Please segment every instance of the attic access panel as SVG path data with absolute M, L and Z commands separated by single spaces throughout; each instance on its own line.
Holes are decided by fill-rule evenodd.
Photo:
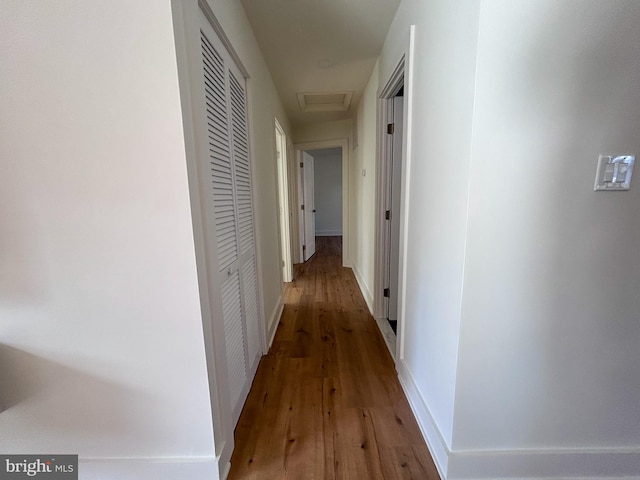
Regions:
M 298 101 L 301 111 L 305 112 L 320 111 L 347 111 L 349 108 L 351 103 L 353 92 L 349 91 L 350 92 L 319 92 L 297 93 Z

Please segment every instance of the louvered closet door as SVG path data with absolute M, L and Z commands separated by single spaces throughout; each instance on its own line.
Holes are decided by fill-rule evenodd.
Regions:
M 248 134 L 246 112 L 245 80 L 211 28 L 207 24 L 202 26 L 201 37 L 202 59 L 206 109 L 206 127 L 209 155 L 205 160 L 210 174 L 210 188 L 208 192 L 208 204 L 204 210 L 215 219 L 209 223 L 214 231 L 207 234 L 209 242 L 215 239 L 217 254 L 216 270 L 219 274 L 220 286 L 219 298 L 222 304 L 229 395 L 234 425 L 237 420 L 249 389 L 260 350 L 257 284 Z

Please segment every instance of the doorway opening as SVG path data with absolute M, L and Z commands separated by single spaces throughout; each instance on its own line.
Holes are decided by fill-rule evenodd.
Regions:
M 402 235 L 404 207 L 407 169 L 405 164 L 405 100 L 405 63 L 403 58 L 381 92 L 378 103 L 379 113 L 379 123 L 378 127 L 379 137 L 376 219 L 376 263 L 374 305 L 375 316 L 391 352 L 395 357 L 397 340 L 401 335 L 401 300 L 402 288 L 401 283 Z
M 315 166 L 314 157 L 307 151 L 302 151 L 300 158 L 299 188 L 300 210 L 301 263 L 308 261 L 315 253 L 316 248 L 315 232 L 315 216 L 316 212 L 315 203 L 315 183 L 314 179 L 315 173 Z
M 310 259 L 316 251 L 316 238 L 323 237 L 324 241 L 336 236 L 334 245 L 341 245 L 342 255 L 341 264 L 349 267 L 348 176 L 348 139 L 327 141 L 295 145 L 298 165 L 298 190 L 296 207 L 298 211 L 298 247 L 297 258 L 299 264 Z
M 385 212 L 385 227 L 387 231 L 385 236 L 388 240 L 386 247 L 387 252 L 385 284 L 388 285 L 383 292 L 386 317 L 394 333 L 397 334 L 399 279 L 399 252 L 400 230 L 400 207 L 401 193 L 403 113 L 404 91 L 403 85 L 396 94 L 387 100 L 387 132 L 388 146 L 386 158 L 387 162 L 386 195 L 387 202 Z
M 291 244 L 291 218 L 289 194 L 289 166 L 287 152 L 287 143 L 284 131 L 276 119 L 275 122 L 276 156 L 277 169 L 279 213 L 278 213 L 280 236 L 280 246 L 282 262 L 282 274 L 283 282 L 291 282 L 293 279 L 293 274 Z
M 342 150 L 341 146 L 321 149 L 306 150 L 302 151 L 302 185 L 304 202 L 301 210 L 305 225 L 304 231 L 305 239 L 303 246 L 303 257 L 306 262 L 316 251 L 316 237 L 335 237 L 336 243 L 342 245 L 343 227 L 343 219 Z

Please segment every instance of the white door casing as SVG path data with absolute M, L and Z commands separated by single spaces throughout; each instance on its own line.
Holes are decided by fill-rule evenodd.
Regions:
M 396 96 L 390 102 L 392 106 L 392 122 L 394 126 L 391 138 L 392 145 L 391 152 L 391 181 L 390 204 L 387 208 L 391 211 L 388 223 L 390 244 L 389 249 L 389 275 L 388 279 L 389 291 L 387 319 L 392 320 L 398 320 L 399 265 L 400 244 L 400 210 L 402 175 L 402 149 L 403 127 L 403 97 Z
M 339 138 L 339 139 L 300 143 L 293 146 L 296 153 L 296 160 L 299 165 L 302 160 L 304 150 L 305 151 L 340 147 L 342 156 L 342 235 L 343 239 L 342 246 L 342 265 L 346 267 L 352 267 L 351 256 L 351 248 L 350 248 L 352 228 L 351 221 L 350 192 L 349 188 L 350 184 L 350 171 L 351 167 L 350 156 L 350 142 L 348 138 Z M 298 225 L 298 248 L 295 250 L 300 254 L 296 260 L 303 262 L 302 249 L 304 234 L 304 219 L 300 207 L 303 202 L 303 191 L 301 169 L 296 167 L 297 177 L 297 191 L 292 196 L 297 193 L 298 200 L 295 205 L 299 213 L 296 218 Z
M 304 237 L 303 260 L 306 261 L 314 255 L 315 251 L 315 208 L 314 185 L 314 160 L 312 156 L 306 152 L 302 152 L 302 171 L 301 175 L 302 177 L 303 193 L 302 197 L 304 202 L 302 206 L 304 225 Z
M 385 296 L 385 289 L 389 288 L 391 247 L 391 234 L 390 221 L 386 220 L 386 210 L 390 209 L 392 188 L 391 183 L 393 166 L 391 161 L 394 141 L 401 142 L 400 187 L 395 190 L 400 193 L 399 206 L 399 214 L 394 216 L 398 221 L 399 236 L 398 241 L 397 294 L 397 334 L 394 341 L 387 342 L 390 351 L 396 362 L 401 362 L 404 357 L 404 321 L 406 270 L 408 260 L 406 255 L 407 217 L 410 184 L 409 180 L 411 165 L 411 143 L 412 119 L 411 115 L 413 84 L 411 77 L 413 71 L 414 29 L 412 25 L 410 32 L 407 58 L 403 55 L 383 86 L 378 92 L 377 119 L 378 141 L 376 159 L 376 208 L 374 284 L 374 303 L 373 312 L 381 329 L 390 333 L 387 321 L 389 304 L 389 297 Z M 394 123 L 393 112 L 394 99 L 402 89 L 403 94 L 401 135 L 396 136 L 388 134 L 390 123 Z
M 291 229 L 289 200 L 288 161 L 286 136 L 282 128 L 276 118 L 275 122 L 276 156 L 278 192 L 279 212 L 280 241 L 282 260 L 282 270 L 283 282 L 292 282 L 292 254 L 290 246 L 291 244 Z

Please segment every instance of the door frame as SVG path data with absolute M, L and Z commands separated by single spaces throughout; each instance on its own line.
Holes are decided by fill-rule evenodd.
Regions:
M 350 169 L 349 138 L 341 138 L 339 139 L 300 143 L 294 144 L 296 165 L 299 165 L 301 153 L 302 151 L 341 147 L 342 154 L 342 202 L 343 222 L 342 262 L 343 266 L 347 267 L 351 267 L 350 243 L 351 235 L 349 217 L 350 208 L 349 191 L 349 175 Z M 300 237 L 300 215 L 295 215 L 292 217 L 298 221 L 297 228 L 291 230 L 298 232 L 296 257 L 297 263 L 302 263 L 302 240 Z M 300 211 L 301 199 L 299 198 L 300 194 L 299 189 L 291 204 L 292 211 Z M 296 178 L 301 179 L 300 168 L 296 168 L 297 173 Z
M 390 240 L 386 226 L 385 212 L 388 202 L 391 159 L 390 144 L 387 132 L 387 121 L 390 109 L 390 104 L 400 89 L 404 86 L 402 157 L 401 192 L 400 208 L 399 277 L 397 297 L 398 301 L 398 319 L 394 359 L 398 361 L 404 359 L 405 284 L 406 286 L 407 252 L 406 246 L 408 222 L 411 155 L 413 85 L 412 78 L 413 72 L 414 28 L 412 25 L 410 32 L 408 55 L 403 55 L 394 69 L 378 92 L 377 107 L 376 195 L 375 226 L 375 248 L 373 311 L 375 318 L 386 322 L 385 311 L 384 283 L 387 276 L 389 244 Z
M 291 210 L 289 178 L 290 167 L 287 138 L 285 132 L 276 118 L 274 118 L 276 137 L 275 153 L 276 161 L 278 203 L 281 211 L 278 216 L 279 226 L 281 252 L 283 265 L 282 268 L 283 282 L 291 282 L 293 277 L 292 259 L 291 226 Z M 278 135 L 281 137 L 280 145 L 278 145 Z
M 386 188 L 385 221 L 387 210 L 390 214 L 390 218 L 385 223 L 385 238 L 386 250 L 384 272 L 382 276 L 385 286 L 389 288 L 389 295 L 383 297 L 383 308 L 384 316 L 390 321 L 397 321 L 398 309 L 398 282 L 400 257 L 399 252 L 400 220 L 400 203 L 402 196 L 402 171 L 403 133 L 404 118 L 403 114 L 404 98 L 397 93 L 393 97 L 388 99 L 385 103 L 387 107 L 387 115 L 386 124 L 393 124 L 393 133 L 385 135 L 387 140 L 393 139 L 387 142 L 388 149 L 385 156 L 386 169 Z M 405 86 L 403 81 L 401 89 Z
M 301 221 L 301 250 L 302 262 L 309 260 L 315 253 L 316 249 L 315 234 L 315 185 L 314 181 L 315 175 L 315 159 L 308 151 L 302 150 L 299 155 L 300 167 L 298 170 L 300 172 L 298 186 L 300 194 L 300 202 L 302 205 L 299 211 L 299 217 Z M 310 238 L 310 233 L 313 233 L 313 238 Z

